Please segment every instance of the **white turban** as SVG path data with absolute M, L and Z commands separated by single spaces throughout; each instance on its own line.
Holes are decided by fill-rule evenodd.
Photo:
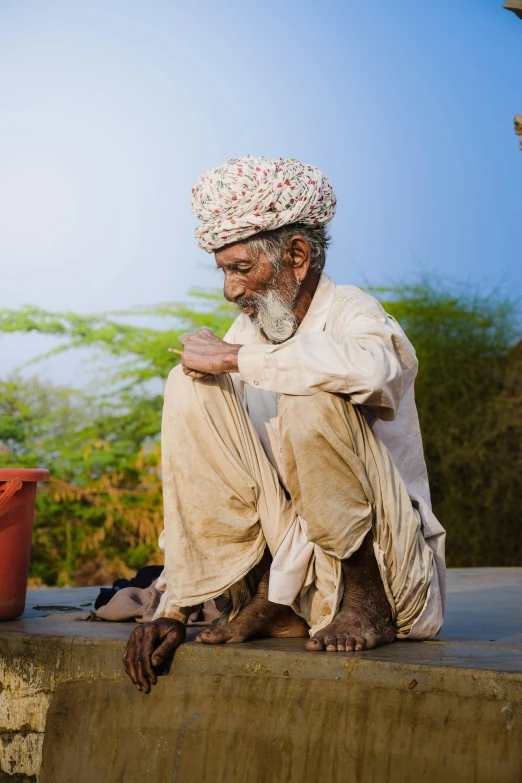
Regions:
M 195 229 L 195 235 L 201 248 L 210 253 L 228 244 L 242 240 L 261 231 L 269 231 L 291 223 L 302 223 L 312 225 L 325 225 L 334 217 L 336 205 L 336 200 L 330 181 L 315 167 L 303 164 L 295 159 L 272 160 L 264 157 L 257 158 L 250 156 L 238 159 L 231 159 L 201 175 L 192 189 L 191 211 L 203 224 Z

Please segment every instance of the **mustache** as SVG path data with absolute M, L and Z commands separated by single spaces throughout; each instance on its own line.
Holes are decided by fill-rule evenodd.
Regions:
M 254 307 L 264 300 L 263 296 L 258 294 L 254 294 L 249 297 L 246 297 L 235 300 L 234 304 L 241 310 L 246 309 L 250 307 Z

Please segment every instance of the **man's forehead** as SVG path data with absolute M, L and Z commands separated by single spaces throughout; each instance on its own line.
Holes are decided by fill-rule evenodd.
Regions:
M 236 264 L 242 261 L 251 263 L 255 258 L 248 244 L 243 242 L 238 242 L 215 251 L 215 259 L 218 267 L 225 267 L 232 264 Z

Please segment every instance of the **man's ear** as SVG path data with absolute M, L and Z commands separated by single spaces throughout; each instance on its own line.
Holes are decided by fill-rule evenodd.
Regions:
M 291 269 L 295 272 L 296 276 L 302 281 L 308 273 L 311 261 L 311 252 L 309 242 L 301 235 L 298 234 L 291 237 L 288 243 L 285 255 L 285 261 Z

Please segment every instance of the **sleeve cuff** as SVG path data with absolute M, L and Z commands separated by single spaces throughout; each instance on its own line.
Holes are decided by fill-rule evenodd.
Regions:
M 153 617 L 153 621 L 164 618 L 167 619 L 177 620 L 187 626 L 188 616 L 183 615 L 182 613 L 173 609 L 171 610 L 167 609 L 162 611 L 158 609 L 155 613 Z
M 176 620 L 186 625 L 189 617 L 194 611 L 194 607 L 181 607 L 171 602 L 168 597 L 168 593 L 164 592 L 161 598 L 158 606 L 153 616 L 152 620 L 164 619 L 163 618 Z
M 268 377 L 268 373 L 266 367 L 268 351 L 272 346 L 268 345 L 254 345 L 243 345 L 238 354 L 238 365 L 239 373 L 243 381 L 252 387 L 262 389 L 267 391 Z

